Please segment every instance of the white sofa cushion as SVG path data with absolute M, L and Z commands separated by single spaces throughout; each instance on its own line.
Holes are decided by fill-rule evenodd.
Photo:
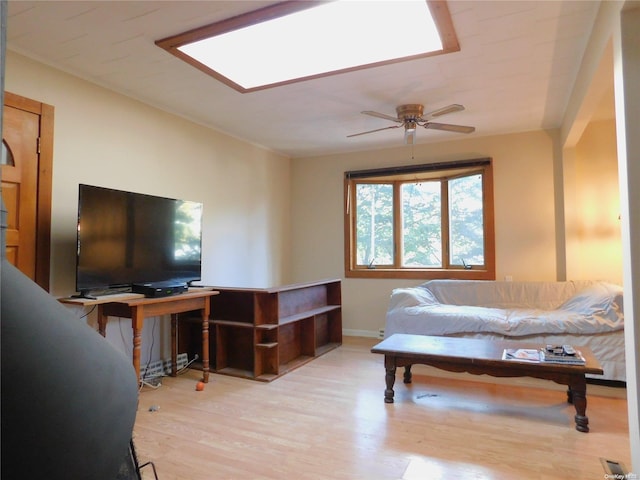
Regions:
M 603 319 L 607 319 L 613 324 L 617 324 L 623 320 L 623 293 L 621 287 L 607 283 L 600 282 L 594 284 L 587 288 L 580 291 L 558 307 L 559 310 L 577 313 L 584 315 L 590 315 L 597 316 Z
M 522 336 L 538 334 L 591 334 L 622 330 L 624 325 L 622 310 L 622 288 L 611 284 L 588 282 L 502 282 L 434 280 L 412 288 L 395 289 L 392 294 L 386 322 L 385 334 L 400 333 L 415 333 L 427 335 L 446 335 L 479 332 L 495 333 L 507 336 Z
M 548 310 L 556 309 L 564 302 L 578 292 L 594 284 L 590 281 L 568 282 L 518 282 L 467 280 L 433 280 L 424 283 L 417 288 L 428 290 L 436 299 L 441 304 L 466 306 L 466 305 L 501 308 L 532 308 Z

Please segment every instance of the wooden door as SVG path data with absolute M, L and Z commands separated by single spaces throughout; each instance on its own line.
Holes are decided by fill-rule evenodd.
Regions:
M 50 258 L 51 178 L 53 118 L 53 107 L 5 92 L 5 102 L 3 114 L 3 143 L 8 153 L 9 164 L 2 166 L 2 197 L 7 211 L 6 250 L 7 259 L 26 275 L 48 291 Z

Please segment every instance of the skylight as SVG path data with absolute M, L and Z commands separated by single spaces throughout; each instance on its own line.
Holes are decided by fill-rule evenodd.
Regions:
M 458 50 L 445 1 L 408 0 L 397 1 L 381 0 L 339 0 L 326 3 L 306 2 L 285 2 L 189 32 L 156 42 L 161 47 L 198 68 L 242 92 L 246 92 L 337 73 Z

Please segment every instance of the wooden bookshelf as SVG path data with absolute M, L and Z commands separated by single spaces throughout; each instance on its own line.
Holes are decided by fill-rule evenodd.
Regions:
M 264 381 L 271 381 L 329 351 L 342 344 L 342 333 L 341 280 L 327 280 L 318 282 L 290 285 L 265 289 L 254 289 L 227 287 L 213 287 L 220 293 L 211 299 L 212 322 L 215 333 L 215 363 L 213 367 L 217 373 Z

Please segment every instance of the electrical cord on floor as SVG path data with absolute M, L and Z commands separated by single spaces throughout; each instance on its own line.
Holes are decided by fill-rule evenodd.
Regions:
M 163 383 L 159 382 L 156 384 L 152 383 L 154 380 L 169 376 L 166 374 L 161 374 L 163 375 L 158 375 L 141 379 L 140 381 L 139 392 L 146 386 L 155 390 L 161 387 Z M 176 372 L 176 375 L 180 375 L 184 373 L 188 370 L 192 363 L 199 359 L 199 355 L 195 354 L 193 359 L 191 360 Z
M 194 358 L 190 361 L 184 366 L 182 368 L 178 370 L 177 374 L 179 375 L 185 373 L 188 368 L 189 370 L 190 365 L 198 359 L 199 359 L 199 355 L 198 354 L 194 354 Z
M 160 382 L 155 385 L 143 379 L 140 380 L 139 393 L 145 386 L 155 390 L 161 387 L 163 385 Z M 159 377 L 153 377 L 148 380 L 152 380 L 156 378 L 161 378 L 161 376 L 157 376 Z

